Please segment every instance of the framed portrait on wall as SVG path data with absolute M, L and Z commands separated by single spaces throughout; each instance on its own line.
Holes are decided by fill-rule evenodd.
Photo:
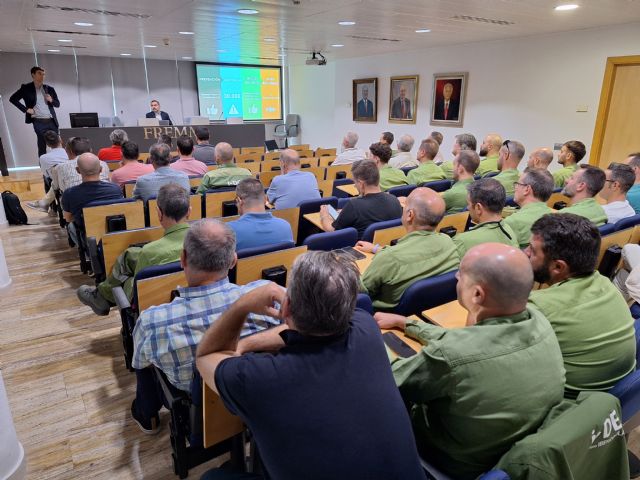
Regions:
M 360 122 L 364 122 L 377 123 L 377 78 L 367 78 L 365 79 L 357 79 L 353 80 L 353 97 L 352 101 L 353 109 L 353 121 Z
M 452 73 L 434 74 L 431 111 L 430 125 L 461 127 L 463 126 L 464 109 L 466 98 L 466 90 L 468 74 L 466 71 L 461 73 Z
M 389 122 L 396 123 L 407 123 L 416 124 L 416 119 L 419 75 L 411 75 L 409 76 L 399 76 L 391 77 L 390 88 Z

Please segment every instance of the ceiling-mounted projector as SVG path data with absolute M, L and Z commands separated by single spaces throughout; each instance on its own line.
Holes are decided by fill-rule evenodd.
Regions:
M 319 52 L 312 52 L 312 57 L 306 60 L 306 65 L 326 65 L 327 63 L 326 58 Z

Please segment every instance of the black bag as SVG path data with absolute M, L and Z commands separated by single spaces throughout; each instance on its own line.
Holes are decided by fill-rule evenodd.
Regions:
M 28 219 L 26 214 L 22 207 L 21 208 L 19 197 L 10 191 L 4 191 L 2 194 L 2 201 L 7 219 L 8 223 L 12 225 L 24 225 L 28 224 Z

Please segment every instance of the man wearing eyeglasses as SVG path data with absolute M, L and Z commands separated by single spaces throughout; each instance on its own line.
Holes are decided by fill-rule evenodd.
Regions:
M 546 202 L 550 197 L 553 191 L 554 183 L 552 175 L 546 170 L 538 169 L 527 169 L 520 177 L 519 181 L 514 183 L 514 200 L 519 205 L 520 209 L 504 219 L 504 223 L 512 228 L 515 233 L 520 249 L 529 245 L 531 235 L 530 230 L 534 222 L 543 215 L 552 212 L 551 208 L 547 206 Z
M 606 178 L 604 187 L 599 196 L 608 202 L 602 207 L 607 215 L 608 223 L 615 223 L 621 220 L 635 215 L 635 211 L 626 198 L 627 193 L 633 185 L 635 181 L 635 174 L 632 168 L 628 165 L 620 163 L 611 163 L 605 172 Z
M 562 193 L 571 199 L 571 205 L 561 210 L 561 213 L 573 213 L 584 217 L 588 219 L 597 226 L 603 226 L 607 221 L 607 216 L 603 208 L 594 198 L 603 188 L 605 183 L 606 177 L 604 172 L 599 168 L 589 165 L 580 165 L 581 168 L 575 171 L 567 181 Z
M 519 175 L 518 166 L 525 153 L 524 145 L 518 141 L 506 140 L 500 149 L 498 160 L 498 166 L 500 173 L 494 177 L 498 181 L 504 186 L 506 194 L 509 197 L 514 195 L 514 183 L 518 181 Z

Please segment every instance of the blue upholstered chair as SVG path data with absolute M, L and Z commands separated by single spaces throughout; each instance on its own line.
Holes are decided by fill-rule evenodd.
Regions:
M 303 217 L 306 214 L 319 212 L 321 205 L 330 205 L 336 209 L 338 206 L 338 197 L 332 196 L 311 200 L 302 201 L 298 204 L 299 210 L 298 245 L 301 245 L 305 238 L 314 233 L 318 233 L 318 228 Z
M 399 226 L 402 224 L 401 218 L 396 219 L 378 222 L 373 223 L 367 227 L 363 233 L 362 238 L 363 242 L 364 241 L 372 242 L 375 231 L 388 228 Z
M 405 197 L 409 195 L 417 186 L 415 185 L 403 185 L 401 186 L 393 187 L 388 190 L 387 189 L 387 193 L 391 194 L 397 197 Z
M 422 187 L 426 187 L 431 189 L 437 192 L 442 192 L 447 190 L 451 188 L 452 184 L 451 180 L 444 179 L 446 180 L 439 180 L 430 182 L 426 182 L 420 185 Z
M 615 225 L 613 224 L 608 223 L 598 227 L 601 236 L 609 235 L 610 234 L 615 232 Z
M 309 250 L 318 250 L 327 251 L 354 246 L 358 240 L 358 233 L 356 229 L 351 227 L 331 232 L 326 232 L 310 235 L 304 240 L 303 245 L 307 246 Z
M 626 229 L 631 228 L 639 224 L 640 224 L 640 214 L 637 214 L 630 217 L 624 218 L 620 220 L 614 224 L 614 231 L 618 231 Z
M 457 298 L 456 287 L 457 281 L 456 277 L 457 269 L 447 273 L 416 281 L 409 287 L 404 292 L 397 306 L 393 310 L 394 313 L 406 316 L 415 315 L 421 316 L 422 311 L 453 301 Z

